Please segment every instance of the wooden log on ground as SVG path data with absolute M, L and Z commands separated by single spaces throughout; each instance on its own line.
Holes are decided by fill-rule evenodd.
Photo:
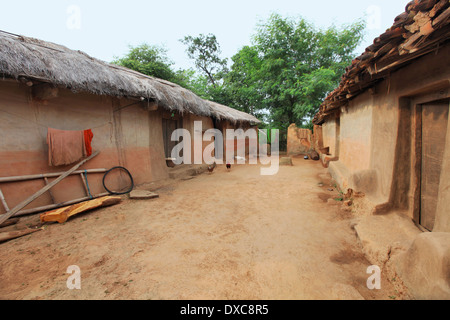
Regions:
M 58 178 L 28 198 L 19 204 L 9 212 L 1 216 L 0 217 L 0 224 L 2 223 L 18 212 L 33 201 L 43 194 L 49 190 L 79 168 L 79 167 L 99 154 L 99 150 L 89 157 L 83 160 L 79 163 L 66 172 Z
M 3 242 L 17 238 L 36 232 L 41 230 L 43 229 L 24 229 L 24 230 L 5 232 L 1 232 L 0 235 L 0 243 Z
M 96 199 L 77 204 L 67 207 L 62 208 L 41 214 L 40 217 L 41 222 L 54 222 L 63 223 L 67 221 L 70 217 L 80 213 L 95 209 L 102 207 L 110 206 L 121 202 L 121 197 L 105 197 Z
M 13 225 L 19 222 L 20 219 L 18 218 L 12 218 L 8 220 L 1 224 L 0 227 L 1 228 Z

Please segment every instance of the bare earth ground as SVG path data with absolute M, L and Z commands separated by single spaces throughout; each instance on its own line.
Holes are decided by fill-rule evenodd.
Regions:
M 206 173 L 188 181 L 175 181 L 158 191 L 160 198 L 152 200 L 124 200 L 121 204 L 72 217 L 64 224 L 48 224 L 44 230 L 0 245 L 0 299 L 143 299 L 188 300 L 221 299 L 251 300 L 350 299 L 402 299 L 402 294 L 383 276 L 381 290 L 369 290 L 365 284 L 369 276 L 366 271 L 370 264 L 365 258 L 350 223 L 351 213 L 343 211 L 341 203 L 327 200 L 339 196 L 336 190 L 329 191 L 332 183 L 320 163 L 294 158 L 294 167 L 282 167 L 276 176 L 260 176 L 260 166 L 234 166 L 229 173 L 224 166 L 218 166 L 213 174 Z M 69 290 L 65 284 L 69 276 L 66 271 L 72 264 L 81 268 L 81 290 Z

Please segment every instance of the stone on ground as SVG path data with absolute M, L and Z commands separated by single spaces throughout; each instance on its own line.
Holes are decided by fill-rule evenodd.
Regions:
M 293 166 L 292 158 L 290 157 L 282 157 L 280 160 L 280 166 Z
M 149 191 L 143 190 L 134 190 L 129 194 L 130 199 L 141 200 L 157 198 L 159 197 L 159 195 L 155 193 Z

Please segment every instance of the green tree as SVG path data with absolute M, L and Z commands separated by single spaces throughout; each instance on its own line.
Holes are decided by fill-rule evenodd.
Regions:
M 189 76 L 182 71 L 174 72 L 172 68 L 173 63 L 167 56 L 167 51 L 165 48 L 153 45 L 143 44 L 135 47 L 130 46 L 130 51 L 124 58 L 117 58 L 111 63 L 118 65 L 134 70 L 147 75 L 166 80 L 177 83 L 183 83 L 183 81 L 187 82 L 186 76 Z
M 188 46 L 187 51 L 188 57 L 194 61 L 196 67 L 202 74 L 206 76 L 212 86 L 216 89 L 219 85 L 218 83 L 223 77 L 224 73 L 226 73 L 226 69 L 227 59 L 221 59 L 220 57 L 221 51 L 220 46 L 215 35 L 211 34 L 205 35 L 201 34 L 197 37 L 187 36 L 181 40 L 182 43 Z
M 328 93 L 337 86 L 346 68 L 351 62 L 354 57 L 354 50 L 362 39 L 365 26 L 363 22 L 357 22 L 341 29 L 333 26 L 325 30 L 317 29 L 304 19 L 284 18 L 277 14 L 273 14 L 266 22 L 260 23 L 254 36 L 252 47 L 244 47 L 238 54 L 233 57 L 233 64 L 227 78 L 226 86 L 233 88 L 236 105 L 245 110 L 267 110 L 270 114 L 269 122 L 274 126 L 285 130 L 292 122 L 301 125 L 306 125 L 317 111 L 321 103 Z
M 259 56 L 259 53 L 256 47 L 249 46 L 245 46 L 235 55 L 231 59 L 233 63 L 231 70 L 225 77 L 225 87 L 228 91 L 230 96 L 233 97 L 230 105 L 237 109 L 257 116 L 263 103 L 262 81 L 259 72 L 262 65 L 262 61 Z

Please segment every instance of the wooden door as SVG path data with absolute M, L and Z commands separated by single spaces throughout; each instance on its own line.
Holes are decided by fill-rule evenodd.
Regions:
M 163 132 L 163 136 L 165 155 L 166 158 L 171 158 L 171 154 L 173 149 L 179 142 L 177 141 L 173 141 L 171 140 L 172 134 L 177 128 L 178 130 L 178 120 L 167 119 L 163 119 L 163 125 L 162 123 Z
M 422 131 L 421 174 L 421 188 L 420 211 L 420 225 L 431 231 L 433 230 L 435 219 L 438 197 L 442 163 L 444 154 L 448 121 L 449 109 L 449 101 L 435 102 L 422 105 Z

